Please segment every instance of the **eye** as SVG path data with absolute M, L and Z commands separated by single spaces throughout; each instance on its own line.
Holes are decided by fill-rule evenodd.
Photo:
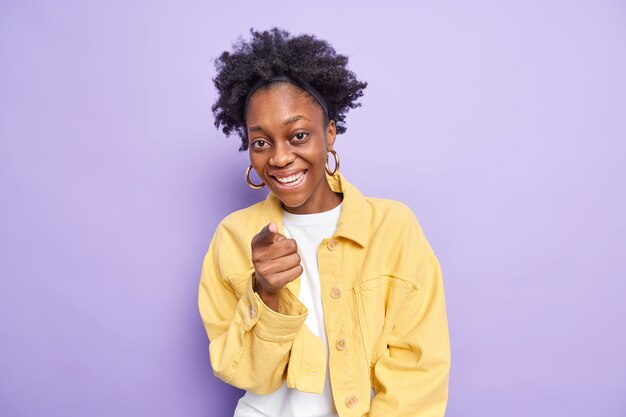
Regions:
M 302 141 L 303 140 L 307 137 L 308 137 L 309 133 L 303 132 L 298 132 L 292 137 L 298 141 Z
M 268 142 L 266 140 L 262 139 L 257 139 L 252 141 L 252 147 L 256 149 L 260 149 L 264 148 L 268 146 Z

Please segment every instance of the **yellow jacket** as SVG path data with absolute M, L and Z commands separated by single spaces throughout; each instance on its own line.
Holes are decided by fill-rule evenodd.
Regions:
M 323 241 L 318 250 L 318 263 L 325 324 L 329 345 L 329 367 L 333 397 L 339 416 L 402 417 L 435 417 L 444 415 L 447 401 L 450 351 L 442 278 L 439 264 L 410 208 L 396 201 L 365 197 L 341 175 L 328 178 L 332 190 L 344 194 L 342 211 L 334 236 Z M 321 341 L 304 324 L 308 309 L 298 300 L 299 277 L 280 292 L 279 313 L 268 308 L 253 290 L 254 269 L 251 259 L 251 240 L 268 222 L 276 222 L 282 234 L 281 201 L 271 192 L 266 200 L 230 214 L 219 224 L 204 260 L 199 289 L 199 308 L 210 342 L 210 359 L 214 374 L 227 383 L 258 394 L 266 394 L 277 390 L 285 379 L 288 387 L 315 393 L 322 392 L 326 367 L 326 353 Z M 372 387 L 376 394 L 370 401 Z

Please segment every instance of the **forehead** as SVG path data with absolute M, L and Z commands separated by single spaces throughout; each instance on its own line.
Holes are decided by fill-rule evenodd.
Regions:
M 266 123 L 274 119 L 283 119 L 295 115 L 301 114 L 313 121 L 323 120 L 323 111 L 312 96 L 305 91 L 292 84 L 284 82 L 276 82 L 263 87 L 256 91 L 249 99 L 246 117 L 246 122 L 248 126 L 258 124 Z

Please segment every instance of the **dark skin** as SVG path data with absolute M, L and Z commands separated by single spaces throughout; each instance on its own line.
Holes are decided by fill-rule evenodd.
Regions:
M 335 122 L 331 120 L 326 125 L 322 109 L 303 90 L 293 85 L 280 83 L 260 89 L 250 98 L 246 120 L 249 143 L 249 153 L 252 166 L 271 191 L 280 199 L 285 210 L 295 214 L 311 214 L 331 210 L 341 202 L 343 196 L 332 191 L 325 175 L 327 152 L 332 149 L 336 136 Z M 268 307 L 277 312 L 280 291 L 303 272 L 296 242 L 279 233 L 277 225 L 270 222 L 251 240 L 252 258 L 255 270 L 255 290 Z

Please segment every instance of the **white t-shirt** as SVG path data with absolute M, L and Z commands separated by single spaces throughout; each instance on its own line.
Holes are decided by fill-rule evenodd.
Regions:
M 283 228 L 285 236 L 296 240 L 302 261 L 303 270 L 298 298 L 307 308 L 309 312 L 304 324 L 323 341 L 328 359 L 328 345 L 324 322 L 323 310 L 321 301 L 320 280 L 317 262 L 317 250 L 323 239 L 332 237 L 334 233 L 340 216 L 342 203 L 332 210 L 320 213 L 297 215 L 283 210 Z M 239 401 L 233 417 L 338 417 L 334 404 L 331 390 L 327 360 L 326 378 L 322 394 L 307 393 L 288 388 L 285 383 L 275 392 L 267 395 L 257 395 L 247 391 Z

